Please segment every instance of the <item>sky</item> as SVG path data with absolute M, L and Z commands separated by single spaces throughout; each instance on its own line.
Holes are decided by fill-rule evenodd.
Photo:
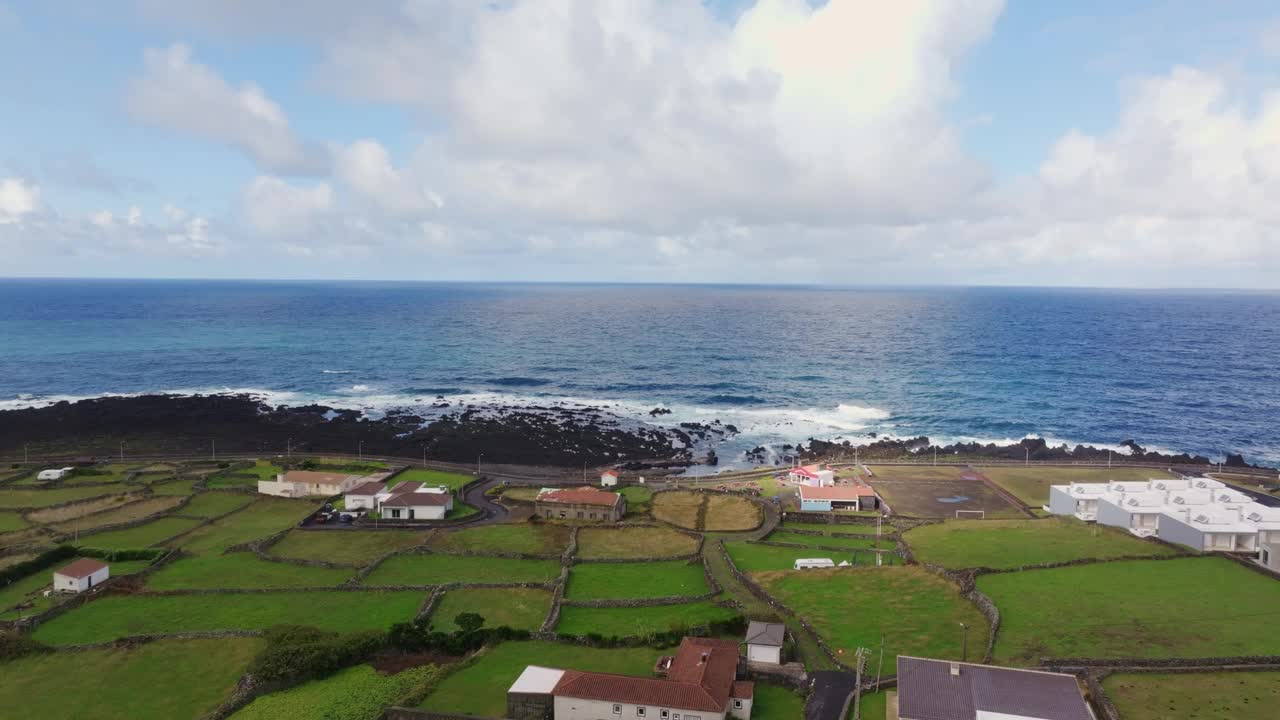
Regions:
M 0 0 L 0 277 L 320 278 L 337 279 L 1280 288 L 1280 7 L 1273 2 L 1174 0 L 1052 3 L 1030 0 L 407 0 L 355 3 L 344 0 L 116 0 Z

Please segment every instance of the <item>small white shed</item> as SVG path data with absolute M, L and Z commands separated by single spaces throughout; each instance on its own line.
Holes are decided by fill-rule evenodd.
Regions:
M 109 577 L 109 566 L 101 561 L 90 558 L 82 558 L 58 570 L 53 573 L 53 585 L 55 591 L 70 592 L 77 593 L 86 591 L 106 581 Z
M 619 473 L 614 470 L 607 470 L 601 474 L 600 480 L 601 485 L 605 487 L 612 487 L 617 485 L 619 480 Z
M 37 479 L 42 481 L 57 480 L 63 479 L 75 469 L 71 467 L 63 467 L 65 468 L 43 470 L 37 474 Z
M 751 621 L 748 627 L 745 640 L 747 647 L 747 657 L 749 661 L 777 664 L 782 664 L 782 650 L 785 643 L 786 625 L 778 623 L 768 623 L 756 621 Z

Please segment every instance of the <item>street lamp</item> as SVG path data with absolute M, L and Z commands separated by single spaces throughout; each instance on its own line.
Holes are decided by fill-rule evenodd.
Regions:
M 362 440 L 358 442 L 358 457 L 362 462 L 363 456 L 363 442 Z
M 966 623 L 959 623 L 963 630 L 962 651 L 962 662 L 967 661 L 967 634 L 969 627 Z
M 120 441 L 120 447 L 119 454 L 120 460 L 123 464 L 124 458 L 124 448 L 126 444 L 125 441 Z
M 24 450 L 24 465 L 29 464 L 29 451 L 28 453 L 29 444 L 25 442 L 23 446 Z
M 423 468 L 427 468 L 427 445 L 428 444 L 424 443 L 423 448 L 423 458 L 422 462 L 423 464 Z
M 477 465 L 477 469 L 476 474 L 478 477 L 481 473 L 481 463 L 483 456 L 483 451 L 478 454 Z
M 287 440 L 287 457 L 291 459 L 291 453 L 292 439 L 290 436 Z
M 1024 451 L 1025 455 L 1024 464 L 1029 466 L 1029 449 L 1028 447 L 1024 447 Z

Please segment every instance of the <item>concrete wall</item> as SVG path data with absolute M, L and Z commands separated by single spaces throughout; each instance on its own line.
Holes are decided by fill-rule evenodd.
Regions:
M 54 591 L 83 592 L 93 587 L 97 587 L 109 579 L 109 568 L 104 568 L 82 578 L 75 578 L 54 573 Z
M 1204 538 L 1202 533 L 1197 529 L 1170 515 L 1165 515 L 1160 522 L 1157 536 L 1162 540 L 1186 546 L 1198 551 L 1205 550 Z
M 1131 512 L 1109 500 L 1103 499 L 1098 501 L 1096 520 L 1099 524 L 1125 529 L 1131 529 Z
M 684 710 L 679 708 L 666 708 L 657 706 L 639 706 L 632 704 L 620 703 L 621 713 L 613 713 L 615 703 L 575 698 L 557 697 L 554 700 L 554 720 L 662 720 L 661 711 L 666 709 L 669 714 L 679 713 L 681 720 L 725 720 L 725 713 L 714 713 Z M 642 717 L 637 711 L 640 707 L 644 708 L 645 713 Z
M 1076 507 L 1076 500 L 1067 492 L 1055 486 L 1050 486 L 1050 493 L 1049 508 L 1051 513 L 1061 515 L 1071 515 L 1075 513 Z
M 754 644 L 749 644 L 747 658 L 751 661 L 772 663 L 777 664 L 781 664 L 781 648 Z
M 386 519 L 400 519 L 433 520 L 444 519 L 448 510 L 443 506 L 387 507 L 383 507 L 382 516 Z M 410 510 L 413 510 L 412 517 L 410 519 Z M 398 511 L 398 515 L 394 514 Z

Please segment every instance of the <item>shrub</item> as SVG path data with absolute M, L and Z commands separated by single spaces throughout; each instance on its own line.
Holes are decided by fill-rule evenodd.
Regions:
M 55 564 L 75 557 L 79 553 L 75 547 L 68 545 L 62 545 L 45 552 L 30 560 L 13 565 L 0 571 L 0 588 L 8 585 L 27 576 L 45 569 Z
M 109 550 L 85 547 L 87 548 L 78 548 L 78 554 L 88 557 L 94 557 L 109 562 L 120 562 L 146 560 L 150 561 L 157 559 L 169 550 L 163 549 L 150 549 L 146 548 Z
M 379 631 L 368 630 L 345 633 L 329 632 L 306 626 L 276 626 L 265 632 L 267 645 L 251 663 L 248 671 L 263 681 L 297 683 L 323 677 L 343 668 L 366 660 L 386 645 L 386 636 Z
M 31 638 L 31 637 L 14 632 L 0 632 L 0 662 L 7 662 L 27 655 L 52 651 L 50 647 Z
M 461 613 L 454 621 L 459 622 L 469 615 L 474 617 L 468 621 L 474 623 L 476 619 L 481 623 L 471 630 L 462 629 L 451 633 L 430 630 L 430 618 L 419 618 L 412 621 L 393 625 L 388 633 L 388 645 L 399 650 L 413 652 L 424 651 L 438 651 L 451 655 L 460 656 L 489 644 L 513 640 L 529 640 L 532 634 L 527 630 L 519 630 L 504 626 L 493 628 L 481 628 L 484 618 L 474 613 Z

